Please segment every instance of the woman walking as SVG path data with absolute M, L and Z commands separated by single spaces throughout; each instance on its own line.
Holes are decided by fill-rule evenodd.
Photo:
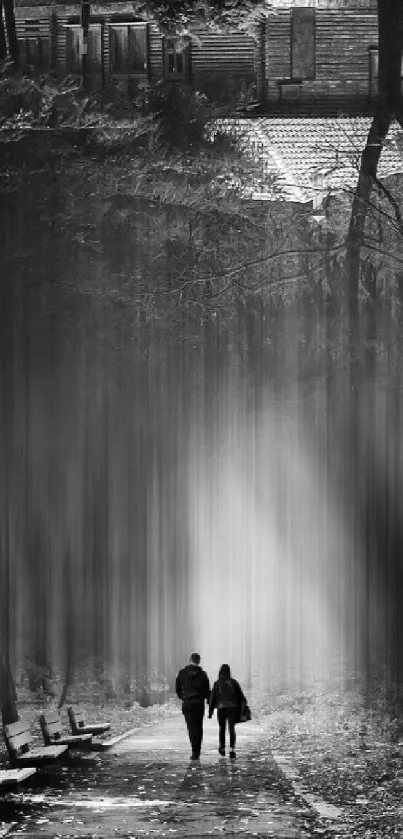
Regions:
M 209 704 L 209 718 L 212 717 L 214 709 L 217 708 L 217 714 L 219 726 L 219 751 L 220 755 L 225 756 L 225 749 L 226 727 L 228 722 L 230 749 L 230 758 L 235 758 L 236 754 L 235 750 L 236 740 L 235 724 L 239 719 L 242 706 L 247 704 L 246 699 L 238 682 L 232 678 L 230 668 L 228 664 L 224 664 L 220 667 L 218 680 L 214 684 L 211 694 Z

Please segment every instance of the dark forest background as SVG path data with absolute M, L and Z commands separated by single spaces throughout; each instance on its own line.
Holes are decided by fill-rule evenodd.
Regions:
M 269 689 L 274 682 L 341 674 L 345 683 L 358 668 L 367 688 L 380 673 L 392 697 L 397 697 L 403 676 L 402 638 L 401 403 L 403 272 L 400 175 L 380 184 L 376 168 L 391 121 L 401 119 L 399 18 L 402 3 L 387 1 L 379 6 L 379 100 L 353 194 L 328 197 L 319 214 L 293 204 L 249 202 L 212 185 L 214 177 L 233 167 L 248 175 L 232 141 L 219 136 L 208 145 L 203 132 L 214 111 L 191 93 L 185 107 L 195 109 L 192 133 L 172 131 L 172 100 L 165 91 L 154 112 L 139 116 L 135 137 L 78 143 L 34 138 L 22 129 L 4 148 L 1 191 L 1 527 L 2 703 L 4 719 L 14 715 L 12 682 L 28 679 L 32 689 L 63 695 L 78 672 L 93 672 L 112 694 L 125 691 L 147 704 L 156 685 L 172 686 L 172 676 L 195 645 L 209 661 L 227 650 L 250 689 Z M 5 78 L 3 91 L 17 83 Z

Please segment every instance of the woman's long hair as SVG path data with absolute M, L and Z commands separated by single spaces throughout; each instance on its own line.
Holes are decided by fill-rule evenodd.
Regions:
M 226 680 L 230 679 L 231 675 L 231 673 L 230 666 L 227 664 L 223 664 L 220 669 L 219 671 L 219 675 L 218 677 L 220 682 L 225 682 Z

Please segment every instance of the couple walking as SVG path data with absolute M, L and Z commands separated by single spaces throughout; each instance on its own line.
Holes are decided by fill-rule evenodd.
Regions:
M 182 712 L 186 720 L 192 751 L 191 760 L 198 760 L 200 756 L 203 733 L 203 719 L 205 711 L 205 700 L 209 705 L 210 720 L 216 707 L 219 726 L 219 754 L 225 757 L 225 746 L 226 728 L 228 723 L 230 747 L 230 758 L 236 758 L 235 748 L 236 740 L 235 725 L 239 720 L 242 707 L 247 705 L 246 699 L 238 682 L 232 678 L 229 664 L 223 664 L 220 669 L 218 679 L 214 684 L 211 692 L 208 674 L 200 667 L 200 656 L 197 652 L 190 656 L 189 664 L 179 671 L 176 680 L 176 693 L 182 701 Z

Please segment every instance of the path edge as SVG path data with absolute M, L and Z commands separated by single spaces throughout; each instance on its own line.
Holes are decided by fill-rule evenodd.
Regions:
M 333 822 L 343 819 L 344 813 L 342 809 L 333 805 L 316 795 L 308 792 L 303 784 L 303 778 L 296 768 L 293 766 L 288 757 L 279 753 L 272 752 L 273 759 L 280 770 L 291 784 L 295 794 L 312 810 L 322 819 L 328 822 Z

